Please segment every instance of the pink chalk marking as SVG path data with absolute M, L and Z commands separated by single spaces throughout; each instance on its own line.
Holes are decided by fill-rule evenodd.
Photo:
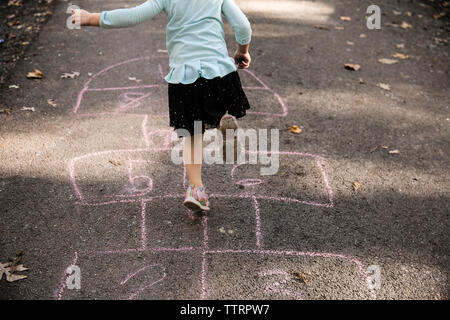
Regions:
M 207 294 L 207 267 L 206 254 L 206 250 L 208 250 L 208 220 L 207 216 L 204 216 L 202 220 L 203 232 L 203 245 L 202 260 L 201 281 L 201 299 L 203 300 L 206 298 Z
M 186 176 L 187 174 L 185 165 L 183 165 L 183 185 L 186 189 L 187 185 L 187 176 Z M 184 164 L 184 159 L 183 162 Z
M 257 185 L 264 183 L 264 181 L 260 179 L 243 179 L 237 182 L 236 183 L 236 184 L 248 187 L 248 186 L 252 186 Z
M 79 160 L 115 152 L 161 152 L 170 151 L 170 138 L 167 134 L 169 130 L 156 130 L 148 134 L 147 129 L 148 115 L 144 115 L 142 126 L 143 139 L 146 145 L 146 149 L 110 150 L 92 153 L 77 157 L 69 161 L 69 170 L 70 178 L 76 194 L 79 199 L 78 205 L 93 206 L 106 205 L 116 203 L 134 203 L 138 201 L 141 203 L 141 247 L 139 248 L 82 252 L 91 255 L 132 253 L 134 252 L 185 252 L 201 250 L 202 256 L 201 281 L 201 298 L 206 299 L 208 295 L 207 286 L 207 254 L 244 253 L 246 254 L 312 256 L 327 258 L 339 258 L 351 261 L 357 265 L 360 274 L 364 275 L 361 262 L 355 258 L 350 258 L 343 255 L 337 254 L 291 251 L 261 250 L 262 234 L 260 213 L 258 200 L 262 199 L 285 202 L 293 202 L 316 206 L 333 207 L 333 193 L 329 184 L 323 159 L 319 156 L 313 154 L 298 152 L 276 152 L 281 154 L 314 157 L 322 174 L 329 198 L 329 203 L 325 204 L 282 197 L 271 197 L 250 193 L 230 195 L 213 194 L 211 197 L 239 198 L 251 200 L 255 211 L 256 231 L 256 242 L 259 250 L 209 250 L 207 216 L 203 217 L 202 221 L 203 231 L 203 245 L 200 249 L 195 247 L 175 248 L 148 248 L 146 236 L 146 202 L 156 199 L 175 198 L 183 198 L 185 194 L 170 194 L 150 197 L 145 199 L 135 199 L 119 200 L 96 203 L 89 203 L 84 201 L 83 196 L 76 182 L 75 175 L 75 164 Z M 129 63 L 149 58 L 148 57 L 128 60 L 104 69 L 90 79 L 78 95 L 77 103 L 71 112 L 77 113 L 83 96 L 86 91 L 109 91 L 130 90 L 159 87 L 162 85 L 149 85 L 107 88 L 89 88 L 89 85 L 94 78 L 107 71 L 122 64 Z M 253 112 L 253 114 L 272 116 L 287 116 L 288 110 L 284 100 L 261 80 L 249 70 L 244 70 L 259 82 L 262 87 L 244 87 L 250 90 L 266 90 L 274 94 L 282 107 L 283 113 L 279 114 L 266 112 Z M 151 134 L 163 137 L 165 133 L 164 148 L 153 148 L 150 139 Z M 118 115 L 114 113 L 103 112 L 101 113 L 86 113 L 81 116 Z M 142 287 L 130 297 L 134 298 L 139 293 L 162 280 Z M 245 179 L 238 182 L 252 185 L 261 179 Z M 61 298 L 64 290 L 64 283 L 57 290 L 57 298 Z M 186 172 L 184 167 L 183 176 L 183 185 L 186 186 Z M 230 173 L 233 180 L 236 167 L 235 165 Z M 127 276 L 126 281 L 142 270 Z M 142 114 L 126 113 L 130 115 L 143 116 Z M 161 76 L 162 68 L 159 63 L 158 68 Z M 78 260 L 78 253 L 75 253 L 76 257 L 73 264 Z M 159 117 L 168 115 L 152 115 L 152 117 Z
M 162 149 L 166 150 L 170 150 L 171 138 L 173 131 L 172 129 L 157 129 L 150 132 L 152 133 L 148 134 L 147 132 L 147 138 L 149 142 L 150 145 L 151 143 L 149 138 L 152 136 L 159 136 L 164 139 Z M 153 149 L 149 147 L 149 150 L 155 150 Z
M 144 149 L 139 149 L 109 150 L 98 152 L 86 154 L 82 156 L 76 157 L 68 161 L 68 169 L 72 185 L 77 196 L 82 203 L 84 202 L 84 198 L 81 191 L 78 186 L 76 181 L 75 172 L 75 165 L 77 161 L 91 157 L 104 155 L 112 153 L 122 152 L 129 153 L 134 153 L 154 151 L 168 151 L 168 148 L 157 148 L 153 149 L 148 148 Z M 107 201 L 108 204 L 115 203 L 113 202 Z M 146 121 L 146 119 L 143 120 Z M 145 135 L 144 138 L 145 140 Z M 123 201 L 118 201 L 121 202 Z
M 139 290 L 134 293 L 133 294 L 129 296 L 128 300 L 132 300 L 133 299 L 142 292 L 147 289 L 153 286 L 162 281 L 166 278 L 166 273 L 164 272 L 162 277 L 158 280 L 148 285 L 142 286 L 144 287 L 139 288 Z
M 202 253 L 202 261 L 201 280 L 201 294 L 200 299 L 203 300 L 207 299 L 208 294 L 207 291 L 207 268 L 206 253 L 204 250 Z
M 247 69 L 243 69 L 243 71 L 247 72 L 249 74 L 261 84 L 264 89 L 269 90 L 271 89 L 258 77 L 251 71 Z
M 155 56 L 151 57 L 147 56 L 127 60 L 110 66 L 103 69 L 94 75 L 84 84 L 83 88 L 78 95 L 76 103 L 72 109 L 72 113 L 77 113 L 81 105 L 81 103 L 85 93 L 89 91 L 97 92 L 108 91 L 132 90 L 154 88 L 164 86 L 161 84 L 152 84 L 133 86 L 110 87 L 100 88 L 90 88 L 90 84 L 94 79 L 116 67 L 126 64 L 150 59 L 151 58 L 162 58 L 167 59 L 167 56 Z M 243 71 L 246 72 L 258 82 L 262 86 L 248 86 L 243 88 L 247 90 L 261 90 L 268 91 L 274 95 L 278 100 L 282 108 L 282 113 L 261 112 L 249 111 L 248 114 L 251 114 L 263 116 L 278 116 L 285 117 L 288 113 L 288 109 L 283 99 L 252 72 L 247 69 Z M 161 63 L 158 63 L 158 70 L 160 77 L 164 79 L 164 72 Z M 158 117 L 163 115 L 157 114 Z
M 127 276 L 124 280 L 119 283 L 122 285 L 123 285 L 129 280 L 135 276 L 137 274 L 149 268 L 157 266 L 160 267 L 162 266 L 159 264 L 153 264 L 151 265 L 145 266 L 132 273 L 128 275 Z
M 327 204 L 319 203 L 311 201 L 303 201 L 291 198 L 281 197 L 273 197 L 261 195 L 256 195 L 255 193 L 255 197 L 258 199 L 267 200 L 278 201 L 287 202 L 291 202 L 308 205 L 319 207 L 331 208 L 334 206 L 331 204 Z
M 255 211 L 256 231 L 255 229 L 256 239 L 256 246 L 259 248 L 261 248 L 262 233 L 261 232 L 261 220 L 260 216 L 259 205 L 257 200 L 255 196 L 252 196 L 252 201 L 253 207 Z
M 367 276 L 363 269 L 362 264 L 358 259 L 341 254 L 308 252 L 288 250 L 235 250 L 229 249 L 227 250 L 207 250 L 203 251 L 203 255 L 212 254 L 246 254 L 269 255 L 294 256 L 308 256 L 313 257 L 332 258 L 336 258 L 351 262 L 355 264 L 357 268 L 360 278 L 365 285 L 366 278 Z M 202 272 L 202 292 L 201 299 L 207 299 L 207 293 L 206 288 L 207 284 L 206 271 L 207 269 L 206 262 L 201 262 L 205 264 L 205 273 Z M 371 297 L 375 297 L 373 290 L 369 290 Z
M 158 248 L 148 248 L 144 249 L 140 248 L 120 249 L 115 250 L 91 251 L 80 251 L 80 253 L 86 254 L 89 256 L 101 255 L 118 254 L 132 253 L 141 252 L 185 252 L 197 250 L 201 250 L 201 248 L 190 247 L 174 248 L 156 247 Z
M 139 92 L 123 92 L 119 97 L 119 108 L 121 111 L 125 111 L 139 107 L 141 105 L 141 101 L 145 99 L 151 95 L 151 92 L 146 94 Z M 130 97 L 132 96 L 138 96 L 136 97 Z M 124 99 L 124 102 L 120 101 Z
M 75 114 L 74 116 L 79 118 L 92 117 L 111 116 L 119 116 L 123 117 L 124 113 L 112 112 L 101 112 L 99 113 L 85 113 Z M 152 118 L 168 118 L 168 114 L 152 114 Z M 141 117 L 145 115 L 146 114 L 140 113 L 135 113 L 127 112 L 126 115 L 129 116 L 136 116 Z
M 147 247 L 147 243 L 146 228 L 146 202 L 142 200 L 141 201 L 141 247 L 144 251 Z
M 118 194 L 108 197 L 138 197 L 146 195 L 149 192 L 153 189 L 153 180 L 149 177 L 144 175 L 132 176 L 132 163 L 135 162 L 144 162 L 153 163 L 152 161 L 142 160 L 129 160 L 128 163 L 127 169 L 129 178 L 129 182 L 133 185 L 133 188 L 128 190 L 128 192 L 132 192 L 135 194 Z M 148 182 L 146 188 L 142 189 L 137 189 L 134 185 L 136 180 L 138 180 L 139 179 L 144 179 Z
M 141 128 L 142 128 L 142 133 L 144 142 L 147 148 L 150 148 L 150 141 L 148 135 L 147 127 L 148 119 L 148 115 L 145 115 L 144 119 L 143 120 Z
M 132 175 L 133 165 L 133 163 L 154 163 L 153 161 L 149 160 L 129 160 L 127 161 L 128 165 L 127 167 L 129 182 L 134 186 L 136 180 L 139 179 L 143 179 L 147 180 L 147 187 L 143 189 L 136 189 L 135 187 L 130 191 L 137 192 L 141 192 L 137 194 L 127 194 L 126 195 L 120 194 L 115 196 L 122 197 L 137 197 L 145 195 L 153 189 L 153 180 L 149 177 L 145 175 L 141 175 L 135 176 Z
M 250 114 L 253 114 L 271 116 L 277 116 L 286 117 L 288 114 L 288 109 L 286 104 L 279 94 L 277 93 L 266 85 L 263 81 L 252 72 L 250 70 L 246 69 L 244 71 L 251 75 L 254 78 L 261 84 L 264 89 L 270 92 L 277 98 L 279 102 L 282 107 L 283 112 L 280 114 L 265 112 L 259 112 L 249 111 L 246 113 Z M 247 87 L 247 89 L 260 89 L 262 88 L 256 87 Z
M 243 86 L 241 87 L 245 90 L 267 90 L 266 88 L 262 87 L 247 86 Z
M 162 265 L 158 264 L 152 264 L 154 265 L 149 265 L 142 268 L 128 275 L 127 276 L 120 284 L 123 285 L 129 280 L 139 273 L 143 271 L 149 269 L 147 268 L 159 267 L 163 273 L 163 276 L 159 279 L 147 285 L 142 286 L 135 292 L 128 297 L 128 300 L 132 300 L 134 298 L 140 293 L 145 290 L 162 281 L 166 276 L 165 268 Z
M 203 248 L 206 250 L 208 250 L 209 245 L 208 243 L 209 239 L 208 236 L 208 220 L 207 216 L 203 216 L 202 218 L 203 236 Z

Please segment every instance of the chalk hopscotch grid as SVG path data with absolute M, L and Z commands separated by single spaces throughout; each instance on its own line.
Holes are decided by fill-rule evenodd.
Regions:
M 171 194 L 138 199 L 120 199 L 96 203 L 86 202 L 76 182 L 75 171 L 76 162 L 80 160 L 95 156 L 118 152 L 138 153 L 145 152 L 165 152 L 170 151 L 170 135 L 172 131 L 167 129 L 160 129 L 149 132 L 147 130 L 148 115 L 136 114 L 143 117 L 142 126 L 142 133 L 146 148 L 111 150 L 91 153 L 71 159 L 68 164 L 69 176 L 75 192 L 78 198 L 77 205 L 93 207 L 119 203 L 134 203 L 139 202 L 141 206 L 141 246 L 137 248 L 112 250 L 100 250 L 93 251 L 85 250 L 75 252 L 70 265 L 74 265 L 79 261 L 80 255 L 90 256 L 108 254 L 118 254 L 134 252 L 179 252 L 200 251 L 202 256 L 200 281 L 201 285 L 201 299 L 208 299 L 208 293 L 207 274 L 208 276 L 207 256 L 213 254 L 246 254 L 319 257 L 326 258 L 336 258 L 351 262 L 356 266 L 358 275 L 364 284 L 367 276 L 360 261 L 353 257 L 341 254 L 309 252 L 286 250 L 263 250 L 262 224 L 260 214 L 259 200 L 265 200 L 300 203 L 307 205 L 330 208 L 334 207 L 333 193 L 327 177 L 325 161 L 321 156 L 302 152 L 289 152 L 277 151 L 281 155 L 289 155 L 313 158 L 322 175 L 328 197 L 328 203 L 319 203 L 312 201 L 281 197 L 273 197 L 252 193 L 227 195 L 223 194 L 211 194 L 210 198 L 243 198 L 251 200 L 255 215 L 256 250 L 210 250 L 208 243 L 208 216 L 203 216 L 201 221 L 203 232 L 203 243 L 201 247 L 159 248 L 147 248 L 146 214 L 147 203 L 155 199 L 178 198 L 183 199 L 185 194 Z M 71 113 L 78 113 L 84 93 L 88 91 L 99 91 L 130 90 L 155 87 L 161 85 L 149 85 L 126 87 L 99 88 L 95 89 L 89 88 L 91 81 L 107 71 L 124 64 L 144 60 L 150 57 L 132 59 L 116 64 L 102 70 L 93 76 L 84 86 Z M 254 114 L 286 117 L 289 112 L 283 99 L 250 71 L 245 70 L 260 83 L 262 87 L 243 87 L 246 89 L 265 90 L 273 93 L 280 103 L 283 113 L 277 114 L 258 112 L 251 112 Z M 64 273 L 59 284 L 54 293 L 55 299 L 62 299 L 67 280 L 69 275 Z M 128 297 L 132 300 L 143 291 L 160 282 L 166 277 L 165 269 L 161 266 L 163 270 L 163 277 L 152 283 L 140 288 Z M 150 139 L 151 134 L 163 138 L 163 148 L 153 148 Z M 139 272 L 158 265 L 149 265 L 129 274 L 121 284 L 125 283 Z M 78 115 L 91 116 L 105 115 L 109 113 L 91 113 Z M 234 179 L 234 171 L 240 165 L 234 165 L 230 176 Z M 186 173 L 184 169 L 183 178 L 183 185 L 186 186 Z M 160 63 L 158 67 L 161 78 L 163 73 Z M 374 291 L 370 290 L 371 298 L 376 298 Z M 191 212 L 187 213 L 191 219 L 195 218 Z M 147 160 L 129 160 L 138 162 Z M 132 102 L 139 103 L 142 99 Z M 143 196 L 145 193 L 136 196 Z

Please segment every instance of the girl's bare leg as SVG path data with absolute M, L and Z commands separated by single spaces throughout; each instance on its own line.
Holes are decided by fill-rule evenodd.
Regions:
M 184 161 L 188 178 L 190 184 L 192 184 L 196 187 L 203 187 L 201 172 L 202 174 L 203 148 L 203 134 L 197 134 L 192 136 L 186 137 L 184 139 L 184 148 L 183 153 Z

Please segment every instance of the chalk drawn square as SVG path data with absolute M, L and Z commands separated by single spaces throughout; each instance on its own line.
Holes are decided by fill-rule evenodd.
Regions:
M 290 201 L 321 205 L 329 205 L 332 197 L 328 184 L 327 178 L 323 169 L 321 161 L 312 155 L 290 152 L 277 152 L 279 159 L 278 171 L 272 175 L 261 175 L 261 167 L 268 167 L 268 165 L 244 163 L 236 165 L 232 168 L 231 175 L 232 181 L 241 188 L 241 192 L 255 195 L 257 198 L 278 200 L 282 202 Z
M 256 249 L 255 213 L 251 199 L 247 198 L 220 196 L 215 196 L 211 201 L 211 210 L 208 214 L 208 241 L 210 249 Z
M 71 246 L 80 250 L 101 250 L 107 248 L 113 250 L 121 248 L 134 248 L 140 246 L 140 240 L 141 208 L 140 203 L 113 203 L 106 206 L 98 206 L 94 208 L 91 206 L 78 206 L 74 207 L 73 211 L 66 213 L 71 215 L 70 222 L 70 236 Z M 94 237 L 95 241 L 85 241 Z
M 183 182 L 184 170 L 182 166 L 175 166 L 171 161 L 169 152 L 148 150 L 117 150 L 89 154 L 73 159 L 69 165 L 72 183 L 81 203 L 107 203 L 113 201 L 135 201 L 142 199 L 174 193 L 178 194 L 184 187 Z
M 63 300 L 91 299 L 122 300 L 159 299 L 191 299 L 200 295 L 201 288 L 200 284 L 201 266 L 201 253 L 192 251 L 174 252 L 143 251 L 123 252 L 105 251 L 96 253 L 82 252 L 77 255 L 74 261 L 81 271 L 81 290 L 69 290 L 64 283 L 58 288 L 56 294 Z
M 260 90 L 244 89 L 250 105 L 251 107 L 247 112 L 247 114 L 252 115 L 256 115 L 265 116 L 274 115 L 281 116 L 284 114 L 283 105 L 281 105 L 279 100 L 279 96 L 274 95 L 272 91 L 266 90 Z
M 183 196 L 179 197 L 155 198 L 154 200 L 146 202 L 145 209 L 145 218 L 146 248 L 174 248 L 193 247 L 200 248 L 203 244 L 203 231 L 201 223 L 198 219 L 193 219 L 188 214 L 188 210 L 180 206 L 183 200 Z
M 262 299 L 304 300 L 327 299 L 370 299 L 370 293 L 365 283 L 365 277 L 358 262 L 344 256 L 329 254 L 320 254 L 304 252 L 270 251 L 232 253 L 224 251 L 207 254 L 208 277 L 206 290 L 208 295 L 208 299 Z M 233 282 L 233 286 L 226 285 Z

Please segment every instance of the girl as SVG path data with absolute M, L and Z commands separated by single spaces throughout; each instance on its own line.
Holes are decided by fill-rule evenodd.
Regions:
M 237 129 L 236 118 L 243 117 L 250 106 L 242 88 L 236 65 L 240 69 L 248 68 L 251 60 L 248 50 L 252 32 L 249 21 L 233 0 L 148 0 L 137 7 L 94 13 L 90 13 L 84 10 L 72 10 L 72 23 L 78 23 L 82 26 L 99 26 L 103 28 L 117 28 L 137 25 L 164 11 L 168 14 L 166 41 L 171 68 L 165 79 L 168 84 L 170 126 L 177 130 L 178 136 L 184 136 L 184 144 L 183 157 L 190 185 L 187 190 L 184 205 L 194 211 L 209 211 L 209 200 L 201 176 L 203 151 L 202 146 L 204 129 L 221 127 L 222 133 L 226 128 Z M 233 28 L 238 45 L 233 59 L 229 56 L 225 41 L 222 14 L 227 18 Z M 201 121 L 201 130 L 194 130 L 194 121 Z

